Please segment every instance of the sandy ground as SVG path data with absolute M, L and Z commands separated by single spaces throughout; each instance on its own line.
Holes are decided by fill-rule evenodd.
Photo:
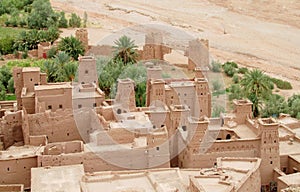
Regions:
M 214 60 L 225 61 L 232 60 L 244 66 L 261 69 L 272 76 L 279 77 L 288 80 L 293 84 L 294 90 L 286 91 L 281 91 L 281 95 L 290 96 L 295 92 L 300 94 L 300 0 L 229 0 L 227 1 L 221 0 L 127 0 L 51 0 L 53 7 L 58 10 L 62 10 L 67 13 L 74 12 L 82 16 L 85 10 L 87 12 L 89 25 L 89 39 L 91 44 L 97 44 L 103 37 L 123 28 L 139 24 L 157 23 L 170 25 L 181 29 L 196 37 L 209 39 L 211 55 Z M 66 29 L 63 35 L 68 35 L 74 32 Z

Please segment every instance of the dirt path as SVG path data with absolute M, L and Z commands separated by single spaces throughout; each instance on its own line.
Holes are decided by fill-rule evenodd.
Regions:
M 233 60 L 244 66 L 261 69 L 276 77 L 281 77 L 290 81 L 295 89 L 292 91 L 282 91 L 284 95 L 288 96 L 296 92 L 300 92 L 300 1 L 296 0 L 275 0 L 265 1 L 245 0 L 246 1 L 234 0 L 225 1 L 219 0 L 191 0 L 187 1 L 177 0 L 128 0 L 124 1 L 118 0 L 50 0 L 55 9 L 63 10 L 68 13 L 74 11 L 82 16 L 85 10 L 88 14 L 90 44 L 96 44 L 103 37 L 108 34 L 126 27 L 138 24 L 155 23 L 166 24 L 174 26 L 188 32 L 196 37 L 209 39 L 212 57 L 216 60 L 224 61 Z M 65 34 L 69 34 L 66 30 Z

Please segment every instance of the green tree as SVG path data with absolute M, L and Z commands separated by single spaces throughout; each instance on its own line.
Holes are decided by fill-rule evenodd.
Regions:
M 0 53 L 4 55 L 7 54 L 13 53 L 14 49 L 14 42 L 15 44 L 14 40 L 15 41 L 13 37 L 7 35 L 7 36 L 1 39 L 0 40 Z
M 75 28 L 75 27 L 79 28 L 81 25 L 81 18 L 77 15 L 74 13 L 73 14 L 72 12 L 71 17 L 69 20 L 69 26 Z
M 98 59 L 97 64 L 98 80 L 100 89 L 104 91 L 106 96 L 108 96 L 112 98 L 114 98 L 115 91 L 114 89 L 116 88 L 115 85 L 118 78 L 122 72 L 124 68 L 122 61 L 118 60 L 115 61 L 113 60 Z
M 229 96 L 228 96 L 230 101 L 232 101 L 234 99 L 242 99 L 244 96 L 241 86 L 238 84 L 233 84 L 229 87 L 228 92 L 229 92 Z
M 254 69 L 254 70 L 247 72 L 242 79 L 241 82 L 242 89 L 245 95 L 253 104 L 253 113 L 254 117 L 258 117 L 260 113 L 260 111 L 259 107 L 264 99 L 268 97 L 271 93 L 270 84 L 270 80 L 268 76 L 267 76 L 261 71 L 257 69 Z
M 58 27 L 63 28 L 67 28 L 68 26 L 68 21 L 65 16 L 65 12 L 61 11 L 63 12 L 60 12 L 59 20 L 58 23 Z
M 6 96 L 6 89 L 4 85 L 0 83 L 0 99 L 1 101 L 5 100 Z
M 264 106 L 262 112 L 262 116 L 264 117 L 268 117 L 273 116 L 278 117 L 280 113 L 288 113 L 289 111 L 289 107 L 287 103 L 283 97 L 277 94 L 273 94 L 268 97 L 269 98 L 265 101 Z
M 129 63 L 136 63 L 138 56 L 136 49 L 138 47 L 134 44 L 134 40 L 130 40 L 132 39 L 124 35 L 114 42 L 115 46 L 113 47 L 114 49 L 114 60 L 121 60 L 125 66 L 126 65 Z
M 72 36 L 68 37 L 62 38 L 58 45 L 58 50 L 66 52 L 69 56 L 70 55 L 73 59 L 78 60 L 79 55 L 84 55 L 84 46 L 83 46 L 81 41 L 76 38 Z
M 58 16 L 53 10 L 52 8 L 49 0 L 34 0 L 34 1 L 32 4 L 32 9 L 28 16 L 28 24 L 29 28 L 41 29 L 44 28 L 49 28 L 49 27 L 57 24 Z
M 12 76 L 8 82 L 8 84 L 7 88 L 8 92 L 13 93 L 15 92 L 14 85 L 14 80 Z
M 73 81 L 75 79 L 77 72 L 78 67 L 78 63 L 76 62 L 69 62 L 65 64 L 63 68 L 64 68 L 65 78 L 66 76 L 66 81 Z

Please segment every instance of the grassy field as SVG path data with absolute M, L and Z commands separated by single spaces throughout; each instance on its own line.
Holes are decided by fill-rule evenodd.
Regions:
M 22 31 L 27 30 L 23 28 L 18 28 L 4 27 L 0 26 L 0 39 L 1 39 L 7 36 L 13 36 L 15 37 L 19 35 Z

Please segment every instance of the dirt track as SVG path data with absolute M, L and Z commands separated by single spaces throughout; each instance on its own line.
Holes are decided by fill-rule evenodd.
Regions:
M 242 65 L 255 68 L 259 68 L 274 76 L 285 78 L 291 82 L 295 89 L 292 91 L 285 91 L 281 93 L 287 96 L 295 92 L 300 93 L 300 1 L 296 0 L 247 0 L 243 1 L 237 0 L 190 0 L 186 1 L 180 0 L 128 0 L 124 1 L 118 0 L 111 1 L 107 0 L 50 0 L 55 9 L 64 10 L 66 13 L 75 11 L 82 16 L 85 10 L 88 14 L 90 28 L 89 33 L 90 43 L 95 44 L 105 35 L 128 26 L 139 24 L 154 23 L 159 23 L 166 24 L 181 28 L 197 37 L 209 39 L 212 57 L 217 60 L 224 61 L 233 60 Z

